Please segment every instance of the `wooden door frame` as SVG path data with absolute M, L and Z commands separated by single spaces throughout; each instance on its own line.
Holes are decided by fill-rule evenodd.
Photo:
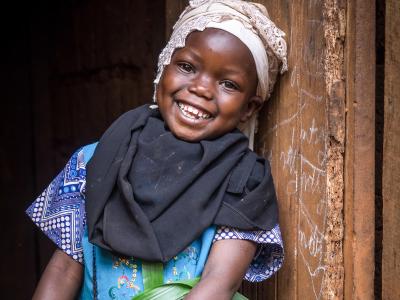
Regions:
M 374 255 L 375 231 L 375 98 L 375 1 L 353 0 L 347 0 L 346 59 L 345 65 L 346 71 L 346 135 L 345 162 L 344 219 L 345 223 L 344 246 L 344 272 L 345 276 L 344 299 L 374 299 L 374 272 L 375 260 Z

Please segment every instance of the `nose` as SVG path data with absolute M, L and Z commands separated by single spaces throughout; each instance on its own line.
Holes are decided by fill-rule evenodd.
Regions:
M 198 74 L 200 75 L 196 76 L 189 85 L 188 90 L 192 93 L 199 97 L 203 98 L 207 100 L 212 100 L 213 98 L 213 93 L 212 80 L 208 76 Z

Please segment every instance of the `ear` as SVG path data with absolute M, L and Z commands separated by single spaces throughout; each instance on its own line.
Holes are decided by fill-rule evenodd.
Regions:
M 256 113 L 261 109 L 263 102 L 262 98 L 259 96 L 252 96 L 248 101 L 248 102 L 244 110 L 240 119 L 241 122 L 245 122 L 250 119 L 251 116 Z

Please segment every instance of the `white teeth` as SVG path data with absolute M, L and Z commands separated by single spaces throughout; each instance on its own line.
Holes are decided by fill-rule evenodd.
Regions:
M 183 114 L 187 117 L 191 118 L 192 119 L 197 119 L 195 117 L 190 114 L 186 111 L 183 111 Z
M 180 102 L 178 102 L 178 106 L 184 115 L 192 119 L 199 119 L 199 118 L 203 119 L 207 119 L 211 116 L 210 115 L 204 112 L 198 110 L 198 109 L 191 106 L 190 105 L 186 105 Z

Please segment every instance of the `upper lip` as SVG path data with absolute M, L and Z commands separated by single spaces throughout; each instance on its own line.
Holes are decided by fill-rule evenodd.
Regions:
M 209 111 L 211 110 L 206 109 L 203 107 L 199 105 L 198 104 L 198 103 L 195 104 L 189 101 L 185 100 L 177 99 L 176 102 L 180 102 L 186 105 L 190 105 L 190 106 L 194 107 L 200 111 L 204 113 L 204 112 L 211 116 L 212 118 L 215 114 L 211 112 Z

